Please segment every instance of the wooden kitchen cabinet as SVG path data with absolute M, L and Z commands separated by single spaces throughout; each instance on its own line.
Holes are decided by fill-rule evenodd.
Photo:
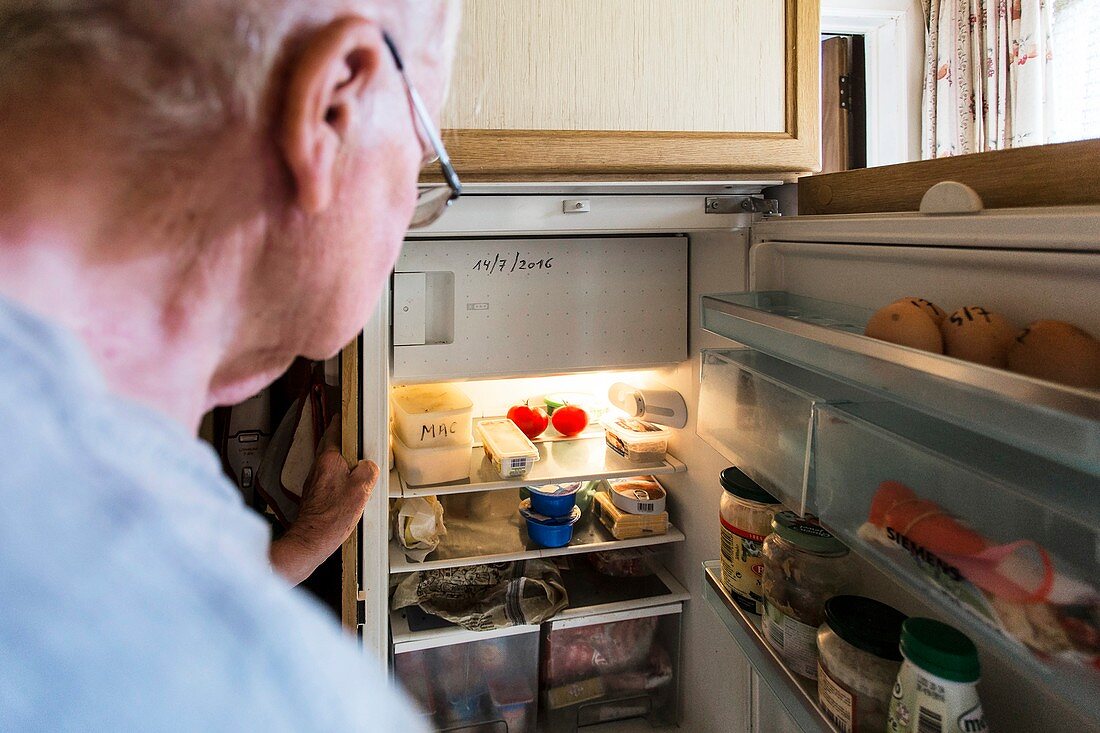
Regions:
M 819 168 L 819 0 L 463 0 L 464 15 L 449 100 L 441 116 L 445 142 L 461 176 L 468 181 L 687 178 L 723 179 L 731 174 L 768 172 L 795 174 Z

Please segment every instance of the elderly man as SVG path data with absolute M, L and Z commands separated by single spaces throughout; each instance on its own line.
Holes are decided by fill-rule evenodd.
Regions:
M 391 269 L 417 200 L 416 177 L 430 146 L 424 109 L 414 109 L 395 51 L 404 51 L 408 76 L 424 94 L 429 114 L 438 110 L 446 80 L 457 17 L 442 0 L 0 0 L 0 730 L 416 730 L 416 717 L 329 617 L 275 572 L 297 582 L 338 546 L 353 525 L 377 477 L 378 467 L 365 461 L 351 471 L 334 451 L 321 455 L 296 524 L 271 547 L 266 525 L 245 508 L 210 450 L 193 435 L 204 411 L 242 400 L 280 375 L 295 355 L 328 358 L 359 330 Z

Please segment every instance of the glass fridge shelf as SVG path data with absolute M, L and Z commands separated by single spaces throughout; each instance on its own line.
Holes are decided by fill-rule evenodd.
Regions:
M 780 291 L 704 295 L 702 317 L 704 329 L 783 360 L 870 391 L 882 397 L 1082 471 L 1100 478 L 1100 392 L 1070 387 L 862 336 L 862 332 L 871 310 L 808 298 Z
M 543 548 L 533 543 L 528 536 L 525 522 L 516 509 L 520 502 L 518 489 L 487 492 L 479 497 L 475 509 L 462 516 L 460 511 L 452 511 L 453 497 L 444 499 L 444 520 L 447 531 L 437 548 L 422 562 L 409 561 L 396 539 L 389 542 L 389 566 L 391 574 L 446 568 L 553 557 L 576 554 L 665 544 L 683 541 L 686 535 L 670 523 L 666 533 L 618 541 L 607 531 L 589 506 L 575 525 L 571 541 L 563 547 Z
M 719 561 L 713 560 L 703 562 L 704 592 L 707 602 L 745 654 L 758 676 L 769 688 L 799 728 L 805 732 L 838 733 L 817 704 L 817 688 L 813 681 L 802 678 L 791 670 L 765 640 L 758 616 L 745 612 L 726 592 L 721 583 Z
M 588 436 L 572 439 L 554 439 L 535 442 L 541 456 L 526 476 L 520 478 L 502 479 L 485 455 L 483 448 L 478 444 L 471 448 L 470 469 L 469 478 L 455 482 L 424 486 L 410 485 L 400 476 L 397 483 L 391 482 L 390 498 L 445 495 L 511 489 L 557 483 L 648 475 L 661 475 L 687 471 L 686 465 L 668 453 L 662 461 L 651 463 L 634 463 L 608 449 L 602 431 L 595 437 Z

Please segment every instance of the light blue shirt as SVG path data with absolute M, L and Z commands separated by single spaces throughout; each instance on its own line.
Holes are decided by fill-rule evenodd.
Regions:
M 89 354 L 76 339 L 0 298 L 0 731 L 105 731 L 172 730 L 201 731 L 420 731 L 420 719 L 323 607 L 273 574 L 268 565 L 269 528 L 243 504 L 211 448 L 165 417 L 109 393 Z

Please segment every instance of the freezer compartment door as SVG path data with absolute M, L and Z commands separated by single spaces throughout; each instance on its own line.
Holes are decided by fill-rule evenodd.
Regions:
M 687 356 L 688 239 L 680 236 L 638 237 L 408 241 L 395 271 L 393 379 L 405 382 L 541 374 L 579 370 L 646 367 L 681 362 Z

